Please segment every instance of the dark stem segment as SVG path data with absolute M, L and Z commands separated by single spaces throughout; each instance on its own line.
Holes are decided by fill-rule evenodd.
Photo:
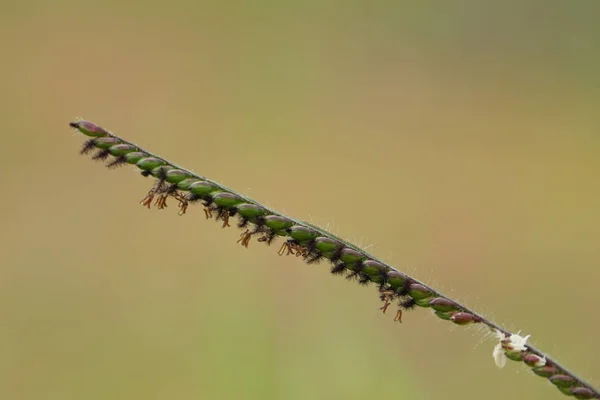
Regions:
M 184 215 L 189 205 L 199 201 L 203 203 L 206 218 L 212 218 L 222 223 L 222 228 L 229 227 L 230 216 L 239 218 L 238 227 L 244 230 L 237 242 L 247 248 L 253 237 L 258 236 L 258 242 L 270 243 L 278 237 L 287 238 L 279 250 L 278 255 L 294 255 L 302 258 L 309 264 L 327 260 L 332 263 L 332 274 L 341 274 L 362 284 L 376 283 L 379 288 L 380 298 L 384 303 L 380 310 L 384 313 L 396 299 L 399 305 L 394 320 L 401 322 L 402 309 L 408 310 L 416 307 L 431 308 L 437 317 L 462 325 L 477 323 L 485 325 L 498 336 L 499 342 L 494 355 L 499 366 L 505 358 L 525 363 L 537 375 L 547 379 L 563 393 L 579 399 L 600 399 L 599 391 L 537 348 L 526 344 L 526 339 L 505 329 L 489 319 L 422 282 L 401 272 L 347 241 L 311 224 L 282 214 L 225 186 L 168 161 L 138 146 L 119 137 L 91 122 L 79 120 L 71 122 L 70 126 L 91 138 L 84 145 L 81 153 L 86 154 L 93 150 L 98 150 L 92 158 L 96 160 L 108 160 L 107 167 L 125 164 L 134 164 L 141 169 L 143 176 L 153 176 L 157 181 L 140 204 L 149 207 L 153 204 L 160 209 L 167 208 L 167 199 L 171 198 L 179 203 L 180 215 Z

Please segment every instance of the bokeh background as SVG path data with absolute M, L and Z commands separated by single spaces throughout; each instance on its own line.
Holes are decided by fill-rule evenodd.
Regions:
M 0 395 L 1 399 L 358 399 L 390 397 L 417 399 L 561 399 L 561 393 L 514 362 L 499 371 L 492 360 L 494 341 L 478 329 L 456 328 L 421 309 L 405 315 L 403 325 L 380 313 L 375 287 L 364 288 L 328 274 L 326 265 L 306 267 L 299 259 L 277 257 L 276 250 L 253 242 L 247 250 L 236 244 L 239 232 L 205 220 L 200 206 L 179 218 L 174 208 L 147 211 L 137 204 L 152 184 L 128 167 L 113 172 L 77 154 L 84 137 L 66 126 L 76 115 L 91 120 L 159 154 L 293 216 L 327 227 L 418 278 L 433 284 L 513 330 L 532 335 L 531 341 L 591 381 L 600 384 L 598 280 L 600 276 L 600 131 L 600 46 L 600 3 L 594 0 L 562 1 L 169 1 L 55 1 L 1 1 L 0 123 L 3 182 L 0 211 Z

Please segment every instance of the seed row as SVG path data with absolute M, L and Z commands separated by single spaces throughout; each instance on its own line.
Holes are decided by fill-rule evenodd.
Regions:
M 430 308 L 437 317 L 461 325 L 483 323 L 499 336 L 500 342 L 495 353 L 499 352 L 508 359 L 525 363 L 539 376 L 546 378 L 562 392 L 580 399 L 600 399 L 600 393 L 536 349 L 518 341 L 520 336 L 512 334 L 483 317 L 418 281 L 380 261 L 366 252 L 318 227 L 283 215 L 218 183 L 179 167 L 120 138 L 91 122 L 79 120 L 69 124 L 90 138 L 83 146 L 81 153 L 87 154 L 93 151 L 92 159 L 107 161 L 107 167 L 112 168 L 128 164 L 138 166 L 143 176 L 155 177 L 155 183 L 140 203 L 149 209 L 152 205 L 159 209 L 168 208 L 167 199 L 173 199 L 178 203 L 179 215 L 185 215 L 190 204 L 202 203 L 205 217 L 220 222 L 223 228 L 230 227 L 230 218 L 237 217 L 237 226 L 242 229 L 238 243 L 247 249 L 253 237 L 269 245 L 278 237 L 285 239 L 278 251 L 279 256 L 290 255 L 303 258 L 309 265 L 326 259 L 331 265 L 331 273 L 344 276 L 361 284 L 376 284 L 383 304 L 380 309 L 384 314 L 393 303 L 398 303 L 394 319 L 401 323 L 403 311 L 417 307 Z

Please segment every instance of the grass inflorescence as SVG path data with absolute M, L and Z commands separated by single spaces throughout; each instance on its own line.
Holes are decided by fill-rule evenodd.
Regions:
M 391 306 L 395 309 L 394 320 L 402 323 L 403 311 L 418 308 L 428 308 L 439 318 L 458 325 L 480 324 L 487 326 L 499 339 L 493 354 L 497 365 L 502 367 L 507 359 L 524 363 L 537 375 L 546 379 L 557 387 L 562 393 L 580 399 L 600 399 L 600 392 L 539 350 L 526 343 L 529 336 L 522 337 L 503 328 L 492 321 L 420 281 L 401 272 L 347 241 L 309 223 L 284 215 L 234 191 L 221 184 L 187 170 L 137 146 L 88 121 L 78 120 L 69 123 L 72 127 L 91 138 L 82 145 L 81 154 L 92 154 L 92 159 L 104 161 L 109 169 L 128 164 L 135 165 L 140 169 L 142 176 L 155 178 L 152 188 L 139 203 L 149 208 L 153 205 L 159 209 L 165 209 L 169 200 L 177 203 L 180 215 L 184 215 L 190 205 L 198 203 L 202 205 L 205 217 L 219 222 L 223 228 L 231 227 L 234 222 L 242 230 L 237 243 L 247 248 L 253 240 L 270 245 L 278 238 L 283 240 L 278 250 L 279 255 L 301 257 L 308 265 L 324 261 L 329 262 L 332 274 L 340 275 L 364 285 L 372 284 L 376 286 L 382 305 L 380 309 L 385 314 Z

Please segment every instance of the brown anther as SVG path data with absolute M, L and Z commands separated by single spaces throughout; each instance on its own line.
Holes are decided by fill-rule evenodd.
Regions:
M 164 194 L 162 194 L 157 197 L 155 204 L 155 206 L 159 209 L 163 209 L 168 207 L 166 201 L 168 197 L 168 195 Z
M 223 223 L 222 228 L 229 227 L 230 227 L 229 220 L 229 214 L 227 213 L 223 218 Z
M 176 190 L 174 192 L 170 193 L 170 195 L 179 201 L 186 201 L 186 198 L 181 193 Z
M 229 227 L 230 227 L 229 222 L 229 218 L 230 216 L 228 211 L 226 210 L 221 210 L 217 216 L 216 219 L 219 220 L 219 219 L 223 221 L 222 228 Z
M 152 190 L 148 192 L 148 193 L 140 202 L 140 204 L 150 209 L 151 205 L 155 195 L 154 192 L 154 190 Z
M 394 321 L 400 322 L 401 324 L 402 310 L 400 309 L 398 309 L 396 315 L 394 319 Z
M 252 236 L 252 235 L 249 230 L 247 230 L 240 235 L 240 239 L 237 240 L 237 243 L 239 243 L 243 246 L 247 248 L 248 248 L 249 242 Z
M 386 311 L 394 297 L 392 296 L 395 294 L 393 290 L 382 290 L 380 293 L 380 299 L 384 301 L 384 305 L 379 309 L 385 314 Z
M 187 201 L 183 199 L 178 199 L 179 201 L 179 206 L 180 210 L 178 214 L 181 216 L 185 214 L 189 205 Z
M 386 314 L 384 313 L 388 310 L 387 309 L 391 303 L 389 300 L 390 299 L 385 299 L 384 305 L 383 306 L 379 308 L 382 312 L 382 313 Z
M 204 210 L 204 214 L 205 212 L 206 219 L 211 219 L 213 217 L 212 210 L 210 207 L 205 207 Z
M 185 197 L 181 195 L 177 190 L 169 194 L 179 202 L 179 208 L 180 210 L 178 214 L 180 215 L 180 216 L 185 214 L 187 210 L 188 206 L 188 202 Z
M 291 244 L 292 248 L 295 252 L 296 257 L 302 257 L 306 258 L 308 255 L 308 250 L 304 247 L 296 243 L 293 243 Z
M 285 241 L 287 242 L 284 242 L 278 252 L 278 255 L 282 256 L 285 252 L 286 254 L 287 255 L 294 255 L 294 243 L 289 242 Z

